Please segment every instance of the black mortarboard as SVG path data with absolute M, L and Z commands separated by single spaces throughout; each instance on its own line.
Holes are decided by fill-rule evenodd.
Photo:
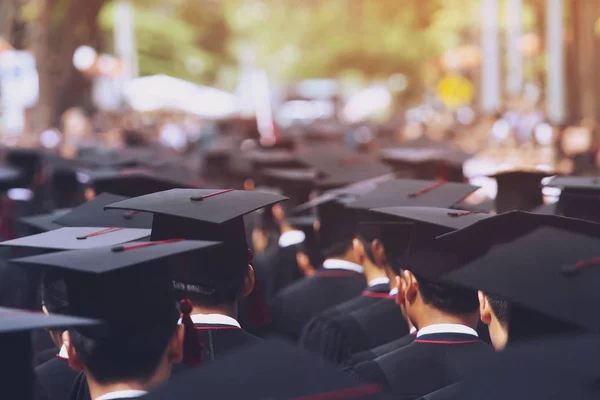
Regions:
M 301 168 L 303 165 L 297 158 L 293 151 L 281 149 L 255 149 L 257 150 L 252 150 L 245 155 L 250 161 L 254 168 Z
M 555 187 L 562 189 L 558 203 L 556 205 L 556 214 L 563 215 L 569 217 L 585 219 L 591 221 L 600 222 L 600 179 L 595 177 L 555 177 L 546 186 Z
M 549 215 L 553 215 L 557 214 L 557 206 L 556 202 L 551 204 L 544 204 L 537 207 L 531 210 L 532 213 L 543 214 Z
M 77 162 L 99 168 L 130 168 L 148 165 L 151 161 L 153 156 L 151 149 L 135 149 L 127 148 L 125 149 L 102 149 L 91 154 L 84 155 L 76 159 Z
M 378 208 L 370 211 L 382 214 L 393 216 L 404 220 L 415 221 L 413 222 L 436 226 L 449 232 L 464 228 L 478 221 L 492 217 L 489 214 L 449 209 L 433 207 L 389 207 L 385 208 Z
M 496 179 L 497 183 L 497 193 L 495 201 L 495 208 L 497 213 L 502 213 L 515 210 L 529 211 L 543 204 L 542 185 L 540 180 L 552 174 L 545 173 L 541 171 L 507 171 L 498 173 L 492 177 Z
M 105 211 L 103 206 L 128 199 L 128 197 L 106 193 L 102 193 L 95 198 L 73 209 L 54 220 L 59 225 L 70 227 L 87 227 L 91 226 L 100 227 L 111 227 L 132 228 L 151 229 L 152 225 L 152 215 L 148 213 L 143 213 L 132 211 L 109 210 Z
M 40 151 L 33 149 L 10 149 L 5 156 L 5 162 L 10 166 L 17 168 L 19 171 L 21 176 L 18 180 L 18 186 L 26 187 L 31 184 L 36 175 L 43 167 L 43 156 Z
M 600 293 L 597 289 L 597 281 L 600 277 L 599 259 L 600 235 L 595 237 L 547 226 L 535 230 L 506 243 L 493 247 L 484 255 L 472 261 L 463 267 L 447 275 L 444 279 L 455 284 L 472 289 L 479 290 L 506 300 L 511 304 L 516 304 L 558 320 L 592 330 L 600 330 L 600 322 L 595 316 L 595 310 L 600 301 Z
M 150 236 L 150 230 L 146 229 L 109 228 L 97 227 L 70 227 L 68 228 L 63 228 L 35 235 L 23 237 L 12 240 L 1 242 L 0 246 L 21 247 L 30 247 L 42 249 L 63 250 L 88 249 L 115 245 L 142 239 Z
M 0 191 L 5 191 L 11 188 L 16 187 L 20 185 L 20 181 L 22 177 L 20 170 L 15 167 L 10 166 L 6 165 L 2 165 L 0 168 Z
M 412 270 L 420 276 L 432 280 L 438 279 L 441 274 L 448 272 L 458 267 L 459 259 L 453 256 L 452 252 L 436 244 L 434 240 L 437 236 L 463 228 L 483 219 L 491 217 L 490 215 L 447 209 L 428 207 L 392 207 L 371 210 L 377 213 L 398 218 L 402 221 L 408 221 L 413 222 L 408 246 L 406 250 L 406 260 L 401 264 L 402 268 Z M 404 243 L 399 243 L 395 246 L 404 246 Z
M 147 396 L 149 400 L 154 399 L 176 398 L 180 400 L 196 399 L 200 391 L 204 397 L 228 399 L 239 398 L 240 394 L 246 399 L 338 399 L 361 398 L 366 399 L 383 398 L 382 387 L 376 384 L 365 385 L 353 377 L 338 370 L 317 357 L 277 340 L 261 340 L 245 348 L 239 350 L 207 366 L 192 370 L 173 379 L 164 387 L 156 390 Z M 236 385 L 230 385 L 233 380 Z
M 199 283 L 205 283 L 215 269 L 225 271 L 238 270 L 246 267 L 252 261 L 248 253 L 244 215 L 261 208 L 286 200 L 283 196 L 253 191 L 201 189 L 176 189 L 152 194 L 119 202 L 105 207 L 107 209 L 118 209 L 133 210 L 154 213 L 151 240 L 160 240 L 178 238 L 219 241 L 224 243 L 211 256 L 204 259 L 205 268 L 187 268 L 184 282 L 188 283 L 197 279 Z M 262 317 L 257 315 L 256 320 Z
M 152 193 L 164 191 L 176 188 L 187 188 L 193 186 L 191 182 L 181 181 L 181 176 L 174 176 L 149 169 L 131 169 L 127 170 L 99 170 L 83 172 L 79 175 L 82 182 L 92 186 L 97 194 L 105 192 L 131 197 L 141 196 Z
M 10 260 L 16 264 L 37 266 L 63 271 L 66 285 L 70 310 L 74 315 L 100 319 L 108 323 L 108 330 L 102 329 L 86 331 L 84 336 L 102 338 L 108 332 L 144 332 L 166 323 L 175 323 L 179 318 L 173 287 L 171 269 L 175 265 L 187 262 L 185 256 L 191 252 L 195 252 L 218 245 L 214 242 L 176 240 L 160 242 L 136 242 L 123 245 L 52 253 Z
M 469 154 L 449 149 L 435 148 L 390 148 L 381 150 L 380 157 L 383 161 L 390 165 L 399 176 L 407 178 L 431 180 L 432 179 L 444 179 L 449 181 L 460 182 L 464 181 L 464 177 L 462 169 L 464 162 L 472 156 Z
M 298 154 L 299 161 L 307 167 L 317 171 L 317 178 L 314 183 L 321 189 L 328 189 L 337 188 L 368 179 L 392 173 L 392 169 L 383 164 L 373 157 L 369 155 L 361 154 L 342 146 L 332 145 L 322 145 L 303 149 Z
M 449 248 L 459 249 L 465 260 L 472 259 L 483 254 L 494 245 L 508 242 L 526 234 L 540 227 L 553 227 L 577 233 L 600 237 L 600 224 L 583 220 L 553 215 L 538 214 L 519 211 L 511 211 L 478 221 L 464 228 L 438 237 L 436 241 L 441 241 Z
M 470 400 L 484 399 L 489 400 L 522 399 L 533 400 L 562 400 L 566 399 L 591 400 L 600 398 L 600 389 L 597 384 L 600 355 L 600 339 L 595 336 L 585 336 L 577 335 L 550 339 L 538 340 L 512 346 L 499 353 L 490 353 L 470 363 L 467 371 L 461 372 L 463 383 L 453 399 Z
M 41 312 L 35 312 L 24 310 L 10 308 L 0 307 L 0 333 L 4 334 L 14 332 L 34 330 L 46 328 L 73 327 L 91 325 L 96 325 L 98 321 L 89 319 L 64 315 L 58 314 L 52 314 L 48 315 Z
M 361 181 L 339 188 L 326 191 L 322 194 L 314 199 L 300 205 L 293 210 L 299 213 L 318 207 L 321 204 L 331 201 L 336 201 L 345 204 L 351 203 L 356 198 L 371 192 L 377 188 L 382 183 L 392 180 L 395 176 L 388 174 Z
M 316 171 L 309 169 L 265 169 L 261 171 L 261 177 L 265 184 L 281 188 L 283 192 L 291 200 L 285 205 L 288 207 L 293 207 L 309 200 L 310 194 L 315 187 Z
M 479 188 L 468 184 L 440 181 L 431 181 L 398 179 L 382 183 L 374 190 L 358 198 L 354 201 L 348 204 L 349 207 L 359 209 L 369 209 L 401 206 L 438 207 L 449 208 L 463 199 L 468 195 Z
M 58 219 L 71 211 L 70 209 L 60 209 L 54 211 L 50 213 L 28 217 L 21 218 L 19 221 L 23 224 L 32 228 L 39 233 L 46 232 L 61 228 L 64 226 L 55 222 Z

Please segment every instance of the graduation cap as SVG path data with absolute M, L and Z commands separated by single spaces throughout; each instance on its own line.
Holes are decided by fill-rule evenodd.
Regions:
M 63 327 L 72 327 L 85 326 L 98 324 L 100 321 L 92 319 L 56 314 L 47 314 L 40 312 L 34 312 L 27 310 L 23 310 L 11 308 L 0 307 L 0 333 L 2 334 L 14 332 L 35 330 L 45 328 L 49 329 Z
M 314 169 L 317 173 L 316 186 L 322 189 L 328 189 L 337 188 L 368 179 L 392 173 L 392 169 L 381 163 L 374 157 L 356 152 L 343 146 L 335 145 L 321 145 L 319 146 L 305 148 L 298 152 L 298 160 L 308 168 Z
M 105 211 L 103 206 L 128 199 L 128 197 L 107 193 L 102 193 L 95 198 L 54 218 L 54 222 L 60 226 L 75 227 L 87 227 L 91 226 L 104 227 L 136 228 L 145 229 L 151 229 L 152 225 L 152 215 L 148 213 L 129 211 L 111 210 Z
M 555 319 L 594 331 L 600 329 L 600 323 L 594 314 L 595 306 L 600 303 L 600 295 L 596 283 L 600 276 L 599 260 L 600 236 L 592 236 L 554 227 L 544 226 L 509 241 L 493 247 L 484 255 L 473 260 L 463 267 L 447 275 L 444 280 L 465 287 L 485 292 Z
M 496 179 L 498 188 L 495 201 L 497 213 L 501 213 L 516 210 L 529 211 L 543 204 L 542 185 L 540 180 L 551 175 L 541 171 L 504 171 L 491 176 Z
M 9 149 L 5 156 L 5 163 L 9 166 L 16 168 L 19 172 L 20 176 L 15 184 L 15 186 L 25 187 L 31 184 L 36 174 L 42 170 L 44 157 L 40 151 L 33 149 Z
M 191 370 L 171 379 L 168 385 L 158 389 L 147 395 L 149 400 L 155 399 L 176 398 L 180 400 L 196 399 L 200 391 L 206 398 L 238 398 L 242 392 L 245 399 L 335 399 L 358 398 L 368 399 L 385 398 L 382 387 L 376 384 L 366 385 L 348 374 L 341 372 L 318 357 L 300 350 L 279 340 L 261 340 L 245 348 L 240 349 L 202 368 Z
M 437 280 L 441 275 L 459 267 L 459 258 L 455 256 L 453 252 L 433 242 L 437 236 L 463 228 L 481 220 L 491 217 L 490 215 L 478 213 L 430 207 L 392 207 L 371 210 L 376 213 L 395 217 L 403 221 L 413 222 L 408 245 L 406 249 L 406 258 L 402 263 L 402 268 L 410 270 L 429 280 Z M 404 242 L 390 245 L 399 246 L 404 246 Z
M 386 181 L 380 185 L 374 190 L 358 198 L 354 201 L 348 204 L 348 207 L 359 209 L 369 209 L 400 206 L 441 207 L 446 208 L 450 207 L 459 202 L 471 193 L 479 188 L 468 184 L 442 181 L 432 181 L 401 179 Z
M 183 188 L 192 187 L 194 183 L 181 180 L 181 175 L 177 173 L 174 174 L 155 171 L 150 169 L 126 169 L 124 170 L 95 170 L 79 173 L 80 181 L 92 187 L 97 194 L 105 192 L 131 197 L 141 196 L 146 194 L 164 191 L 176 188 Z
M 262 149 L 252 150 L 245 155 L 250 161 L 254 168 L 301 168 L 303 165 L 296 157 L 295 153 L 293 151 L 276 148 L 274 149 Z
M 104 209 L 114 209 L 131 210 L 154 213 L 151 240 L 162 240 L 182 237 L 186 239 L 219 241 L 224 243 L 219 248 L 220 253 L 211 258 L 204 268 L 196 268 L 185 271 L 187 275 L 186 283 L 197 279 L 199 283 L 205 283 L 212 270 L 208 268 L 209 264 L 224 271 L 238 271 L 241 267 L 245 270 L 252 259 L 249 255 L 243 216 L 254 211 L 286 200 L 284 196 L 253 191 L 202 189 L 175 189 L 126 200 L 108 206 Z M 258 325 L 260 320 L 270 319 L 264 304 L 260 304 L 261 293 L 256 287 L 250 299 L 255 305 L 251 319 Z
M 281 188 L 283 192 L 291 200 L 285 205 L 288 207 L 293 207 L 308 201 L 311 193 L 315 187 L 315 180 L 317 175 L 316 171 L 309 169 L 265 169 L 260 172 L 262 180 L 265 184 Z
M 151 235 L 151 231 L 147 229 L 130 229 L 113 227 L 109 228 L 97 227 L 70 227 L 68 228 L 62 228 L 34 235 L 23 237 L 8 241 L 0 242 L 0 246 L 19 247 L 28 247 L 52 250 L 64 250 L 87 249 L 111 246 L 145 238 Z
M 293 212 L 297 213 L 301 213 L 311 209 L 314 209 L 320 205 L 331 201 L 335 201 L 344 204 L 348 204 L 357 198 L 373 191 L 381 184 L 389 181 L 393 179 L 395 175 L 387 174 L 348 185 L 341 188 L 328 190 L 319 196 L 294 208 Z
M 600 178 L 592 177 L 568 177 L 555 177 L 551 179 L 547 186 L 560 188 L 562 191 L 558 202 L 556 205 L 556 214 L 563 215 L 569 217 L 585 219 L 591 221 L 600 222 Z
M 22 176 L 20 170 L 14 167 L 7 165 L 0 165 L 0 191 L 5 191 L 11 188 L 15 187 L 20 186 L 20 180 Z
M 519 399 L 538 400 L 562 400 L 567 399 L 590 400 L 600 398 L 600 389 L 597 384 L 600 355 L 600 341 L 599 337 L 578 335 L 565 337 L 532 341 L 508 347 L 502 352 L 488 354 L 468 364 L 468 368 L 461 373 L 463 382 L 453 399 L 476 400 L 482 399 L 491 400 Z
M 383 149 L 380 152 L 380 158 L 394 169 L 399 176 L 407 178 L 428 180 L 433 179 L 444 179 L 450 181 L 461 182 L 465 181 L 462 169 L 464 162 L 468 160 L 471 156 L 470 154 L 443 148 L 432 148 L 428 147 L 418 148 L 403 147 Z
M 45 214 L 37 215 L 29 217 L 20 218 L 19 221 L 23 224 L 34 229 L 36 232 L 41 233 L 50 231 L 62 228 L 65 226 L 55 222 L 58 219 L 72 211 L 69 209 L 59 209 L 52 212 Z
M 600 224 L 583 220 L 554 215 L 548 215 L 516 211 L 506 212 L 483 219 L 456 231 L 439 236 L 436 240 L 443 242 L 449 248 L 454 248 L 461 251 L 465 261 L 478 257 L 495 245 L 508 242 L 542 227 L 552 227 L 576 233 L 600 237 Z
M 117 150 L 113 149 L 102 149 L 91 154 L 87 154 L 77 158 L 75 161 L 80 163 L 90 165 L 96 168 L 131 168 L 148 165 L 153 155 L 153 151 L 146 149 L 142 150 L 122 149 Z
M 159 329 L 169 329 L 169 325 L 175 325 L 180 316 L 176 306 L 171 270 L 172 266 L 186 261 L 186 254 L 203 250 L 219 244 L 215 242 L 175 240 L 148 242 L 136 242 L 114 246 L 51 253 L 10 260 L 14 264 L 28 266 L 36 266 L 53 270 L 63 270 L 70 310 L 75 315 L 104 320 L 107 326 L 100 329 L 82 330 L 84 336 L 100 339 L 113 337 L 118 333 L 146 333 L 150 330 Z M 123 343 L 121 350 L 128 348 L 132 343 Z

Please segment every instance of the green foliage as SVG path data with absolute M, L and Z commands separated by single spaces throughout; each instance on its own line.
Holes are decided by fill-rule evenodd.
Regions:
M 141 75 L 165 74 L 204 84 L 212 84 L 220 67 L 231 62 L 231 58 L 227 53 L 226 43 L 229 30 L 220 8 L 214 6 L 219 3 L 211 0 L 177 0 L 168 2 L 156 0 L 134 0 L 134 13 L 140 71 Z M 100 26 L 109 34 L 113 31 L 115 3 L 109 1 L 99 16 Z

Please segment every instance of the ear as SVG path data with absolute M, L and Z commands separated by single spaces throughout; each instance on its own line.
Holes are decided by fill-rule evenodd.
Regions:
M 63 333 L 63 342 L 66 347 L 68 356 L 68 363 L 70 368 L 75 371 L 84 371 L 84 366 L 74 346 L 72 346 L 68 330 Z
M 364 263 L 366 256 L 366 252 L 363 244 L 362 241 L 355 237 L 352 241 L 352 246 L 353 254 L 357 263 L 361 265 Z
M 403 280 L 402 280 L 405 302 L 412 304 L 416 301 L 419 290 L 418 289 L 418 283 L 414 275 L 409 271 L 404 271 L 403 274 Z
M 299 268 L 305 277 L 313 276 L 316 272 L 315 268 L 312 265 L 308 256 L 308 255 L 303 252 L 297 252 L 296 255 L 296 260 Z
M 396 276 L 395 280 L 396 282 L 397 293 L 395 299 L 396 304 L 402 306 L 404 305 L 405 297 L 404 289 L 403 284 L 402 278 L 400 276 Z
M 167 358 L 170 364 L 177 364 L 182 362 L 183 358 L 183 351 L 184 329 L 185 329 L 183 325 L 178 325 L 176 329 L 169 342 L 167 350 Z
M 377 239 L 376 239 L 372 241 L 371 246 L 375 260 L 378 266 L 386 266 L 388 265 L 384 247 L 381 241 Z
M 489 325 L 492 321 L 492 313 L 491 306 L 487 299 L 486 295 L 482 291 L 478 291 L 478 295 L 480 312 L 480 318 L 483 323 L 487 325 Z
M 50 314 L 46 306 L 47 305 L 42 305 L 42 310 L 45 315 L 49 315 Z
M 277 204 L 272 207 L 272 213 L 274 220 L 278 223 L 282 223 L 285 219 L 285 212 L 282 206 L 278 204 Z
M 254 289 L 256 282 L 256 278 L 254 268 L 250 265 L 248 265 L 248 269 L 246 275 L 244 279 L 244 283 L 241 291 L 240 294 L 241 297 L 247 297 Z

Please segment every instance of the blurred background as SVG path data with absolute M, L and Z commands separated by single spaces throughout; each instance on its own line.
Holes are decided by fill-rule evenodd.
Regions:
M 110 0 L 0 0 L 0 134 L 5 146 L 36 141 L 49 149 L 67 141 L 102 135 L 104 144 L 122 140 L 110 132 L 134 129 L 178 151 L 193 143 L 206 143 L 219 134 L 224 122 L 249 123 L 264 145 L 282 135 L 339 133 L 348 147 L 371 150 L 423 139 L 427 148 L 440 143 L 472 156 L 462 165 L 465 177 L 472 180 L 506 170 L 539 170 L 549 173 L 596 174 L 599 165 L 597 119 L 600 115 L 600 82 L 595 75 L 600 66 L 600 0 Z

